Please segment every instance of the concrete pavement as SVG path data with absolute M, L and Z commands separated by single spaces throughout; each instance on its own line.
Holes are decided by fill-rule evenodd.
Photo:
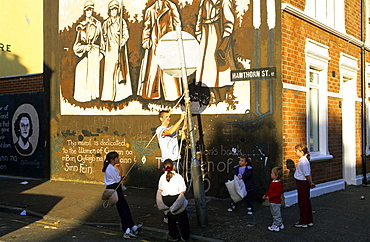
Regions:
M 282 240 L 297 241 L 369 241 L 368 233 L 370 226 L 368 222 L 370 218 L 370 186 L 349 186 L 344 190 L 336 192 L 312 199 L 315 223 L 313 228 L 297 228 L 293 227 L 299 216 L 299 211 L 297 205 L 282 209 L 282 214 L 286 228 L 279 232 L 271 232 L 267 230 L 272 220 L 268 207 L 256 202 L 254 207 L 255 213 L 251 216 L 245 214 L 245 205 L 243 204 L 234 212 L 226 212 L 231 200 L 207 197 L 208 226 L 202 227 L 198 226 L 194 203 L 188 193 L 189 202 L 188 211 L 192 233 L 190 241 L 278 241 Z M 120 220 L 115 207 L 104 209 L 100 197 L 104 189 L 104 184 L 93 184 L 62 181 L 47 181 L 34 179 L 2 176 L 0 180 L 0 207 L 19 210 L 19 214 L 25 210 L 27 214 L 57 221 L 95 226 L 97 228 L 105 228 L 119 229 Z M 163 223 L 163 214 L 155 207 L 155 189 L 132 187 L 128 187 L 125 194 L 135 221 L 144 223 L 143 233 L 151 234 L 152 241 L 165 241 L 167 230 L 167 224 Z M 364 195 L 364 200 L 360 199 Z

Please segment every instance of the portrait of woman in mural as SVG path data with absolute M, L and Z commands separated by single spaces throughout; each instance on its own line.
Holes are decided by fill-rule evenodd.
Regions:
M 129 34 L 126 21 L 122 18 L 123 12 L 120 8 L 117 0 L 111 0 L 108 5 L 108 17 L 104 22 L 102 27 L 103 43 L 103 48 L 105 52 L 104 77 L 101 98 L 102 101 L 120 101 L 132 95 L 132 90 L 128 59 L 127 50 L 127 41 L 129 37 Z
M 196 23 L 195 35 L 200 44 L 202 60 L 197 70 L 196 77 L 196 81 L 202 83 L 211 88 L 214 87 L 223 87 L 228 85 L 232 85 L 230 71 L 235 68 L 235 67 L 230 39 L 234 31 L 235 15 L 234 13 L 235 7 L 231 0 L 201 0 Z
M 142 36 L 142 47 L 145 51 L 145 54 L 141 64 L 139 80 L 138 95 L 146 99 L 157 99 L 161 98 L 161 92 L 165 100 L 174 101 L 182 95 L 182 90 L 181 81 L 179 78 L 175 78 L 163 72 L 157 62 L 156 49 L 158 42 L 162 36 L 169 32 L 176 30 L 176 27 L 181 27 L 180 15 L 176 5 L 172 2 L 168 0 L 157 0 L 150 6 L 149 6 L 145 12 Z
M 18 139 L 17 140 L 14 144 L 16 149 L 19 154 L 24 155 L 29 155 L 33 151 L 33 147 L 31 143 L 29 141 L 30 136 L 32 136 L 33 132 L 33 127 L 31 118 L 29 114 L 27 113 L 23 113 L 19 114 L 14 124 L 14 132 Z
M 76 30 L 77 33 L 75 42 L 73 46 L 74 52 L 80 59 L 76 66 L 75 73 L 74 94 L 73 96 L 76 101 L 83 102 L 87 102 L 95 99 L 99 97 L 100 58 L 100 53 L 102 34 L 101 24 L 97 19 L 92 16 L 94 8 L 94 3 L 90 0 L 85 2 L 84 9 L 85 18 L 77 25 Z

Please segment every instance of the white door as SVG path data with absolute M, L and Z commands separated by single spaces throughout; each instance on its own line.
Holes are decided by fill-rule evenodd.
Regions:
M 343 152 L 343 176 L 347 184 L 355 185 L 356 183 L 356 120 L 355 106 L 356 92 L 356 86 L 355 79 L 343 78 L 343 90 L 342 113 L 342 132 Z

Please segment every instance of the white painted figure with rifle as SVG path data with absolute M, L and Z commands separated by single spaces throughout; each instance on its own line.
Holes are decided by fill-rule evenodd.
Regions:
M 104 78 L 101 99 L 103 101 L 113 101 L 115 102 L 120 101 L 132 95 L 132 88 L 129 68 L 129 64 L 127 50 L 127 42 L 129 38 L 129 34 L 127 24 L 123 17 L 123 4 L 121 4 L 121 9 L 117 0 L 111 0 L 108 5 L 108 17 L 103 24 L 102 28 L 103 40 L 103 45 L 105 53 Z
M 78 23 L 76 27 L 76 38 L 73 47 L 74 54 L 80 58 L 75 68 L 74 99 L 79 102 L 88 102 L 98 98 L 99 94 L 100 61 L 102 56 L 101 53 L 101 43 L 102 31 L 101 22 L 96 19 L 93 15 L 94 8 L 94 4 L 91 0 L 87 0 L 84 5 L 84 17 L 81 22 Z

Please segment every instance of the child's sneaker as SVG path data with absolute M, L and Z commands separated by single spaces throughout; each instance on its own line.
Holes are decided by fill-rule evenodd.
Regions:
M 285 227 L 283 223 L 279 226 L 280 231 L 281 230 L 285 228 Z
M 248 207 L 250 208 L 247 208 L 247 215 L 252 215 L 253 213 L 252 208 Z
M 232 203 L 231 202 L 231 207 L 226 210 L 230 212 L 231 212 L 235 210 L 236 208 L 236 206 Z
M 303 224 L 298 222 L 294 224 L 295 227 L 300 228 L 306 228 L 309 226 L 307 224 Z
M 133 231 L 128 232 L 130 233 L 124 233 L 123 238 L 126 239 L 136 239 L 139 237 L 133 233 Z
M 271 226 L 270 227 L 269 225 L 268 230 L 278 232 L 280 231 L 280 228 L 278 226 L 274 225 Z

